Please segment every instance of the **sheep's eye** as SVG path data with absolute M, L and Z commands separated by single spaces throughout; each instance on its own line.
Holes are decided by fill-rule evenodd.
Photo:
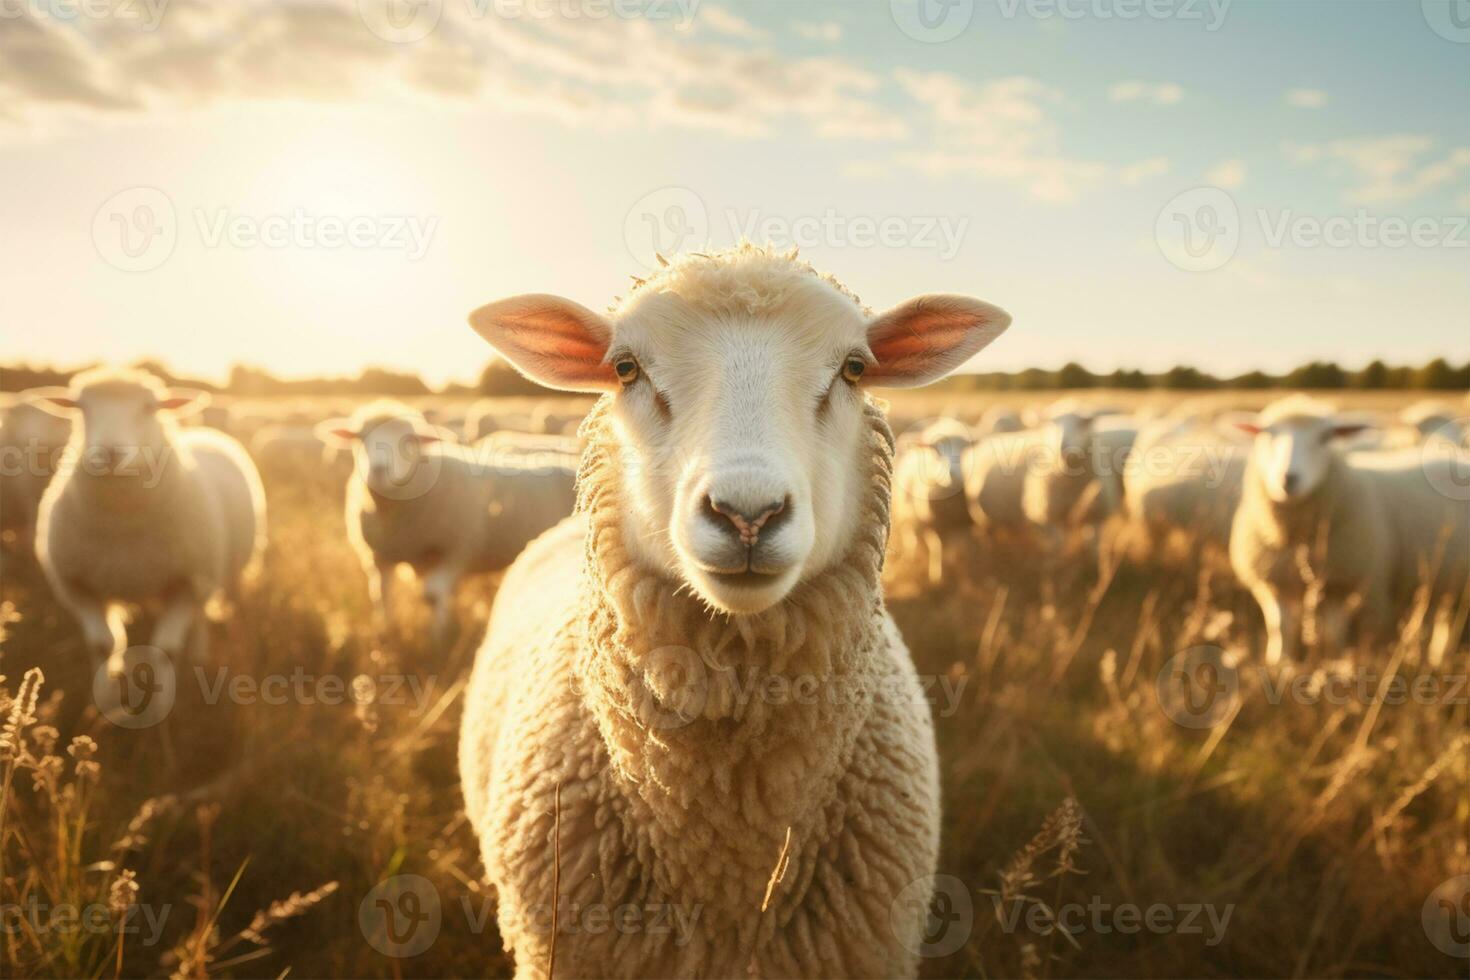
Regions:
M 640 370 L 637 360 L 629 356 L 623 356 L 614 362 L 614 369 L 620 382 L 624 385 L 630 385 L 640 377 Z
M 862 377 L 867 365 L 865 361 L 859 357 L 854 356 L 848 358 L 844 364 L 842 372 L 843 377 L 850 383 L 857 383 Z

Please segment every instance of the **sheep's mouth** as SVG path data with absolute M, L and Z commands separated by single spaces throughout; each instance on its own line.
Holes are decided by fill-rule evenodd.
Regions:
M 752 569 L 747 569 L 739 572 L 727 572 L 707 571 L 706 573 L 712 581 L 723 585 L 764 588 L 773 583 L 778 577 L 779 573 L 772 573 L 756 571 Z

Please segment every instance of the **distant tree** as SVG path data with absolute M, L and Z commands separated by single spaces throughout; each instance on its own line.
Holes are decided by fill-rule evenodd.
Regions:
M 1464 371 L 1452 368 L 1444 358 L 1436 358 L 1413 373 L 1411 384 L 1413 388 L 1433 390 L 1454 390 L 1469 387 Z
M 1353 377 L 1352 381 L 1353 387 L 1369 390 L 1381 390 L 1390 387 L 1390 368 L 1381 360 L 1375 359 L 1366 366 Z
M 482 372 L 476 387 L 478 394 L 485 396 L 539 396 L 558 395 L 563 393 L 547 389 L 524 377 L 505 361 L 497 358 L 488 363 Z
M 1077 389 L 1090 388 L 1095 386 L 1097 379 L 1088 369 L 1075 362 L 1069 362 L 1058 371 L 1055 379 L 1056 387 L 1064 389 Z
M 1252 390 L 1261 390 L 1273 388 L 1277 385 L 1277 379 L 1270 375 L 1258 370 L 1253 370 L 1228 381 L 1228 387 Z
M 1314 361 L 1295 369 L 1286 376 L 1286 382 L 1289 387 L 1313 389 L 1339 389 L 1347 386 L 1348 374 L 1335 363 Z
M 1173 368 L 1158 377 L 1155 386 L 1173 390 L 1202 390 L 1217 386 L 1216 380 L 1191 366 L 1181 365 Z

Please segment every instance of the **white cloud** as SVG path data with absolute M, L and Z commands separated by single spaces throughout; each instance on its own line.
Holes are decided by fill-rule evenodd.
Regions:
M 791 22 L 791 27 L 796 34 L 809 39 L 830 43 L 835 43 L 841 40 L 843 33 L 843 28 L 841 24 L 835 21 L 807 21 L 797 20 Z
M 1287 104 L 1297 108 L 1308 109 L 1316 109 L 1324 107 L 1329 102 L 1329 95 L 1324 91 L 1319 89 L 1301 88 L 1287 90 L 1284 97 Z
M 1246 179 L 1247 173 L 1245 163 L 1238 159 L 1227 159 L 1214 166 L 1204 174 L 1204 179 L 1208 184 L 1224 189 L 1233 189 L 1242 186 Z
M 696 24 L 701 28 L 707 28 L 717 33 L 746 40 L 763 40 L 767 35 L 765 31 L 758 28 L 743 18 L 721 7 L 709 4 L 702 4 L 698 9 Z
M 1177 105 L 1184 97 L 1184 89 L 1176 83 L 1168 82 L 1155 84 L 1134 80 L 1117 82 L 1109 88 L 1108 95 L 1111 101 L 1120 103 L 1124 102 L 1141 101 L 1147 102 L 1160 106 Z
M 1168 173 L 1170 169 L 1170 161 L 1164 157 L 1153 157 L 1121 168 L 1118 173 L 1118 177 L 1121 183 L 1131 186 L 1142 182 L 1148 179 Z
M 1351 185 L 1343 195 L 1348 203 L 1365 206 L 1382 206 L 1409 202 L 1451 185 L 1470 182 L 1470 146 L 1457 147 L 1435 154 L 1435 139 L 1420 135 L 1398 134 L 1389 136 L 1346 139 L 1318 144 L 1285 144 L 1283 148 L 1289 160 L 1298 165 L 1322 168 L 1328 176 L 1346 181 Z

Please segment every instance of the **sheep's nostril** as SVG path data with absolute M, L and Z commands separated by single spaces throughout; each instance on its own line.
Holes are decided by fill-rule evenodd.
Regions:
M 703 504 L 703 512 L 706 518 L 739 537 L 741 543 L 747 546 L 754 545 L 762 531 L 767 531 L 777 526 L 785 520 L 790 510 L 790 497 L 755 508 L 741 508 L 706 495 Z
M 1295 493 L 1300 482 L 1297 474 L 1293 473 L 1287 473 L 1283 479 L 1283 488 L 1288 494 Z

